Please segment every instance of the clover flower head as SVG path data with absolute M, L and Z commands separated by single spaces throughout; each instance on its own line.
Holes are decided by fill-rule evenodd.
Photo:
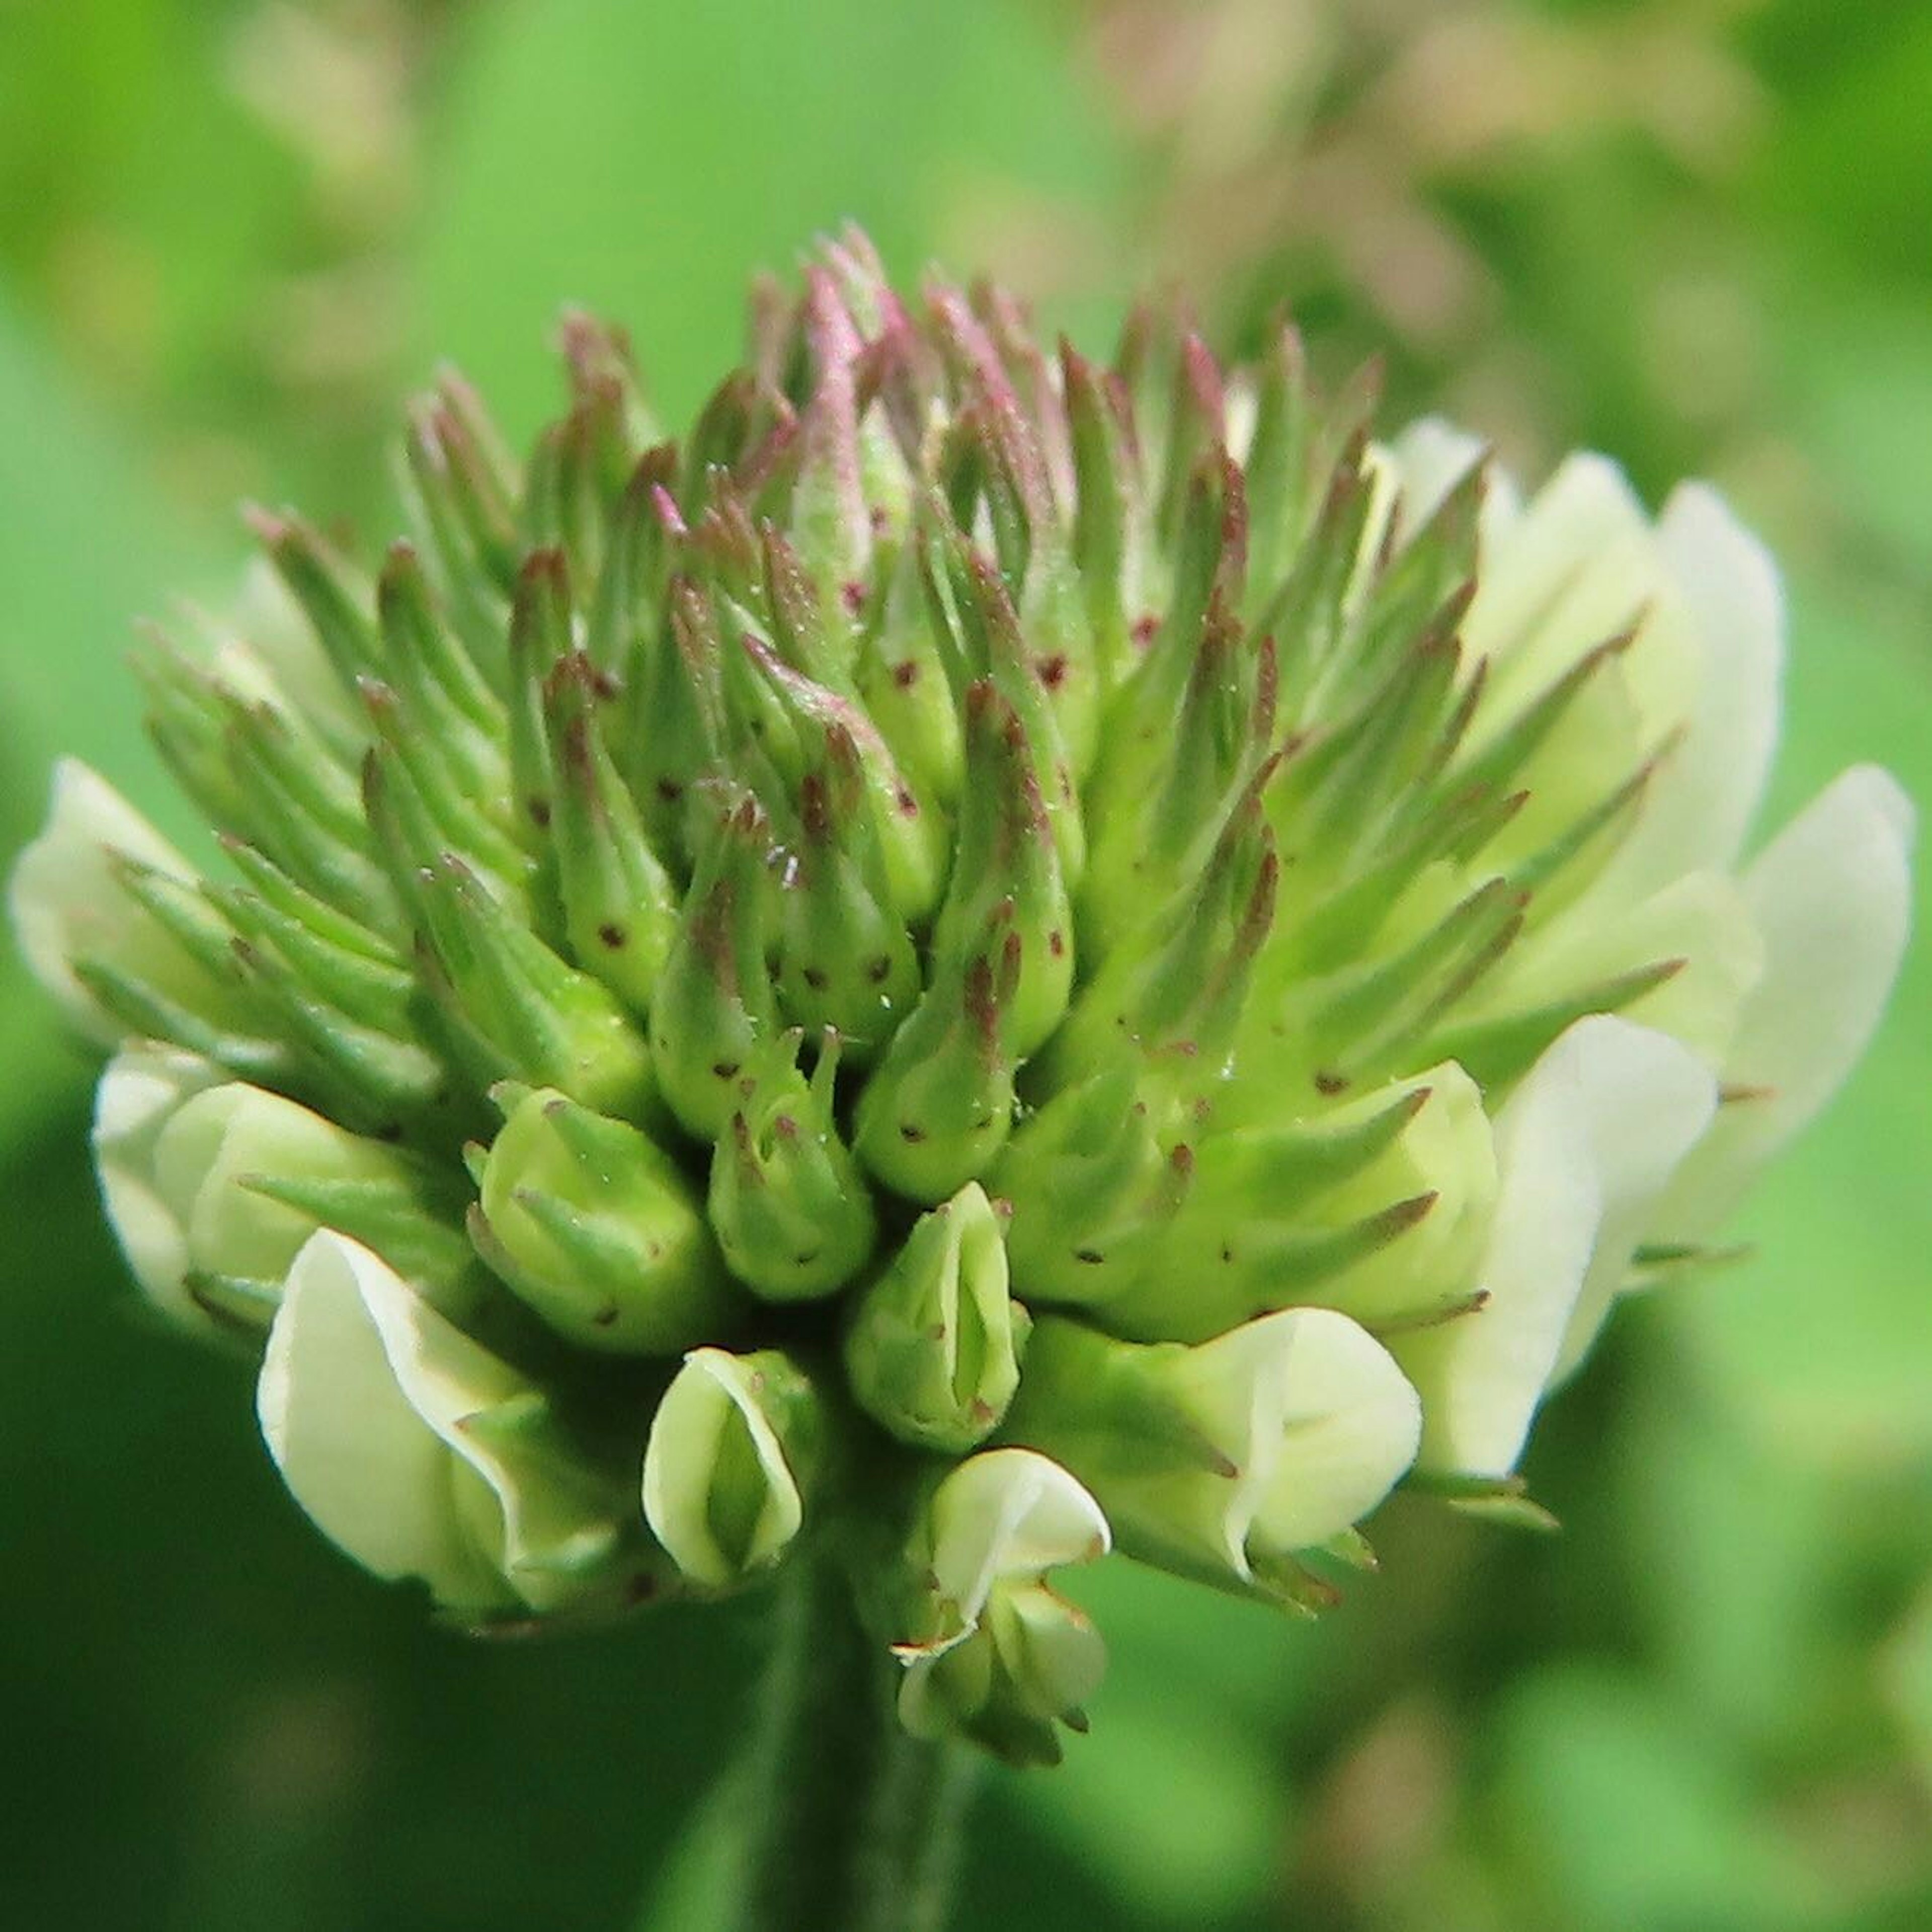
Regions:
M 22 950 L 80 1029 L 109 1048 L 95 1134 L 105 1204 L 142 1288 L 171 1315 L 259 1354 L 261 1425 L 290 1490 L 324 1534 L 379 1576 L 416 1577 L 463 1624 L 521 1628 L 740 1589 L 796 1561 L 842 1565 L 856 1614 L 901 1664 L 905 1724 L 1049 1762 L 1100 1679 L 1100 1637 L 1047 1579 L 1112 1548 L 1228 1591 L 1313 1610 L 1370 1555 L 1360 1524 L 1399 1483 L 1478 1509 L 1528 1514 L 1516 1468 L 1535 1409 L 1626 1288 L 1694 1267 L 1753 1176 L 1820 1106 L 1870 1037 L 1904 944 L 1911 812 L 1883 773 L 1856 770 L 1745 858 L 1778 723 L 1780 595 L 1766 554 L 1708 488 L 1684 487 L 1653 520 L 1607 461 L 1580 455 L 1526 499 L 1469 436 L 1432 422 L 1379 439 L 1367 381 L 1318 397 L 1292 332 L 1231 369 L 1172 313 L 1137 311 L 1111 364 L 1046 347 L 999 289 L 896 290 L 853 233 L 754 304 L 748 353 L 676 442 L 658 428 L 619 334 L 575 316 L 561 330 L 568 406 L 520 461 L 453 374 L 411 412 L 400 466 L 411 536 L 362 563 L 287 513 L 254 515 L 267 566 L 243 639 L 142 657 L 154 737 L 224 850 L 204 872 L 92 772 L 68 764 L 12 888 Z

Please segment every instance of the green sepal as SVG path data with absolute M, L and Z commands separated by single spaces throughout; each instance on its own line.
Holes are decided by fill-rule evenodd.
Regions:
M 464 1235 L 455 1204 L 430 1177 L 398 1150 L 382 1150 L 394 1155 L 394 1170 L 389 1176 L 252 1173 L 241 1177 L 239 1186 L 350 1238 L 377 1253 L 400 1274 L 424 1290 L 426 1299 L 440 1312 L 458 1317 L 462 1302 L 474 1293 L 475 1258 Z
M 1492 1478 L 1418 1470 L 1410 1472 L 1401 1486 L 1417 1493 L 1441 1501 L 1454 1510 L 1508 1528 L 1546 1534 L 1561 1529 L 1559 1520 L 1528 1496 L 1525 1480 L 1518 1475 Z
M 334 764 L 309 729 L 274 706 L 237 700 L 230 714 L 230 746 L 236 776 L 248 800 L 248 824 L 250 839 L 308 890 L 332 905 L 395 931 L 403 924 L 397 896 L 370 837 L 355 778 Z
M 358 679 L 380 672 L 381 645 L 372 614 L 373 599 L 368 582 L 332 552 L 316 532 L 291 513 L 278 514 L 251 508 L 246 514 L 250 528 L 278 574 L 304 615 L 345 693 L 352 692 Z

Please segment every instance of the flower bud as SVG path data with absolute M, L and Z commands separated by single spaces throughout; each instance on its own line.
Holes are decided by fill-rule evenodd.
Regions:
M 1026 1374 L 1006 1433 L 1060 1460 L 1093 1491 L 1128 1554 L 1186 1575 L 1294 1603 L 1305 1600 L 1312 1587 L 1295 1555 L 1341 1537 L 1380 1501 L 1414 1460 L 1422 1423 L 1418 1397 L 1387 1352 L 1358 1324 L 1329 1309 L 1299 1309 L 1268 1316 L 1196 1346 L 1124 1344 L 1064 1318 L 1041 1317 L 1030 1344 Z
M 1029 1324 L 1024 1312 L 1011 1298 L 1000 1220 L 978 1184 L 970 1184 L 951 1200 L 920 1218 L 885 1274 L 864 1292 L 845 1339 L 844 1357 L 850 1388 L 860 1406 L 888 1432 L 914 1447 L 961 1454 L 985 1439 L 1004 1416 L 1019 1380 L 1018 1358 Z
M 720 1591 L 744 1582 L 778 1561 L 801 1528 L 820 1462 L 824 1426 L 820 1399 L 802 1370 L 784 1352 L 770 1349 L 740 1357 L 715 1347 L 692 1351 L 667 1390 L 652 1420 L 644 1463 L 643 1508 L 651 1528 L 688 1580 L 703 1588 Z
M 1150 1061 L 1168 1088 L 1199 1090 L 1216 1083 L 1224 1068 L 1257 956 L 1272 930 L 1280 869 L 1274 840 L 1253 789 L 1228 818 L 1205 866 L 1171 896 L 1153 875 L 1141 882 L 1153 897 L 1140 904 L 1139 915 L 1150 923 L 1144 945 L 1117 950 L 1084 986 L 1044 1058 L 1047 1078 L 1055 1088 L 1070 1084 L 1120 1060 L 1124 1050 Z
M 1148 742 L 1144 755 L 1135 757 L 1126 723 L 1103 741 L 1090 838 L 1091 854 L 1082 888 L 1082 931 L 1094 937 L 1096 952 L 1110 952 L 1126 935 L 1147 931 L 1166 904 L 1199 874 L 1234 802 L 1270 755 L 1275 730 L 1276 668 L 1273 642 L 1245 635 L 1236 616 L 1217 599 L 1208 609 L 1198 637 L 1168 651 L 1177 660 L 1178 686 L 1136 685 L 1142 694 L 1162 693 L 1138 728 Z M 1162 671 L 1160 660 L 1150 658 L 1148 676 Z
M 1108 1522 L 1094 1498 L 1065 1468 L 1030 1450 L 1004 1448 L 970 1456 L 936 1484 L 920 1513 L 906 1555 L 907 1599 L 896 1612 L 901 1636 L 892 1648 L 908 1667 L 899 1702 L 902 1720 L 921 1736 L 967 1735 L 1017 1762 L 1057 1762 L 1055 1720 L 1084 1729 L 1079 1706 L 1097 1686 L 1105 1660 L 1101 1642 L 1082 1618 L 1043 1586 L 1048 1570 L 1103 1556 L 1112 1546 Z
M 766 959 L 768 821 L 748 796 L 714 826 L 707 850 L 694 875 L 650 1010 L 650 1037 L 664 1100 L 681 1126 L 695 1138 L 713 1141 L 723 1132 L 736 1107 L 744 1068 L 758 1047 L 778 1030 Z
M 1025 734 L 1017 715 L 989 680 L 970 686 L 965 702 L 966 789 L 961 807 L 953 878 L 932 938 L 935 959 L 946 962 L 967 954 L 995 914 L 1006 920 L 1018 943 L 1019 973 L 1006 1024 L 1011 1052 L 1022 1058 L 1034 1052 L 1052 1034 L 1066 1010 L 1075 967 L 1072 920 L 1058 850 Z
M 325 1535 L 378 1576 L 421 1578 L 440 1605 L 465 1618 L 486 1621 L 568 1610 L 616 1610 L 646 1599 L 668 1582 L 662 1558 L 640 1534 L 622 1459 L 594 1456 L 546 1395 L 435 1310 L 370 1251 L 330 1231 L 314 1234 L 297 1256 L 269 1334 L 258 1391 L 258 1414 L 269 1450 L 295 1498 Z
M 518 921 L 460 860 L 447 854 L 418 878 L 418 896 L 433 957 L 424 962 L 448 1031 L 478 1078 L 554 1087 L 585 1106 L 635 1120 L 648 1118 L 656 1102 L 650 1056 L 642 1032 L 602 984 L 572 968 Z
M 128 891 L 128 863 L 192 887 L 196 875 L 187 861 L 106 782 L 78 760 L 63 759 L 55 770 L 48 824 L 16 862 L 9 886 L 9 910 L 26 962 L 78 1030 L 103 1046 L 116 1045 L 130 1030 L 143 1030 L 142 1008 L 170 1011 L 196 1022 L 197 1032 L 246 1028 L 252 1017 L 232 961 L 219 970 Z
M 754 637 L 746 635 L 741 650 L 728 658 L 727 698 L 742 733 L 758 741 L 757 754 L 772 759 L 784 790 L 795 792 L 808 774 L 817 772 L 836 808 L 838 838 L 850 856 L 864 857 L 868 887 L 886 915 L 903 924 L 923 922 L 932 914 L 944 883 L 947 857 L 943 821 L 923 806 L 896 766 L 886 740 L 860 706 L 791 668 Z M 741 758 L 754 748 L 742 744 Z
M 470 1211 L 470 1234 L 479 1254 L 556 1332 L 584 1346 L 612 1353 L 674 1353 L 731 1321 L 735 1298 L 693 1185 L 650 1138 L 628 1124 L 598 1114 L 552 1090 L 502 1089 L 497 1095 L 506 1120 L 481 1162 L 481 1201 Z
M 854 1275 L 871 1256 L 878 1232 L 874 1207 L 840 1137 L 833 1108 L 838 1040 L 828 1034 L 808 1082 L 795 1066 L 800 1036 L 795 1031 L 774 1045 L 758 1070 L 746 1075 L 742 1102 L 713 1153 L 707 1208 L 727 1264 L 735 1275 L 768 1300 L 812 1300 L 835 1292 Z
M 554 784 L 550 828 L 570 944 L 579 963 L 634 1009 L 646 1010 L 676 929 L 672 889 L 664 866 L 646 838 L 637 806 L 613 760 L 597 708 L 604 688 L 589 658 L 579 654 L 565 658 L 544 685 L 544 709 Z
M 1119 1301 L 1142 1286 L 1162 1264 L 1172 1225 L 1192 1178 L 1192 1152 L 1184 1145 L 1162 1148 L 1166 1112 L 1143 1097 L 1141 1071 L 1132 1061 L 1117 1059 L 1106 1071 L 1060 1092 L 1019 1124 L 994 1169 L 988 1184 L 1010 1212 L 1006 1242 L 1014 1270 L 1031 1297 L 1042 1301 L 1098 1308 Z
M 777 987 L 788 1018 L 814 1033 L 833 1029 L 868 1058 L 918 997 L 920 972 L 910 933 L 887 905 L 884 867 L 850 754 L 851 740 L 841 733 L 829 733 L 824 765 L 804 774 L 798 786 L 799 826 L 778 902 L 782 934 Z
M 196 1056 L 155 1046 L 124 1048 L 103 1075 L 96 1106 L 94 1144 L 108 1216 L 138 1280 L 160 1307 L 189 1325 L 236 1328 L 259 1334 L 272 1318 L 290 1263 L 319 1226 L 358 1237 L 450 1312 L 466 1304 L 474 1292 L 474 1264 L 448 1223 L 448 1208 L 418 1163 L 397 1148 L 356 1136 L 287 1098 L 233 1081 Z
M 1004 904 L 991 920 L 982 945 L 964 968 L 937 979 L 894 1037 L 884 1061 L 868 1082 L 858 1108 L 855 1146 L 868 1169 L 884 1184 L 911 1200 L 937 1203 L 986 1171 L 1006 1139 L 1013 1119 L 1015 1061 L 1005 1026 L 1022 971 L 1021 941 L 1010 926 L 1010 908 Z

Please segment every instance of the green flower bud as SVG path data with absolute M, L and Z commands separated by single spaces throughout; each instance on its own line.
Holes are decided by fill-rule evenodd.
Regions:
M 1016 1061 L 1009 1042 L 1006 1024 L 1022 974 L 1022 942 L 1010 926 L 1010 905 L 1004 903 L 989 922 L 980 946 L 962 969 L 934 982 L 894 1038 L 884 1064 L 868 1080 L 858 1108 L 855 1148 L 867 1168 L 885 1185 L 913 1201 L 936 1203 L 988 1169 L 1011 1130 Z
M 1116 1059 L 1105 1071 L 1060 1092 L 1020 1124 L 989 1178 L 989 1187 L 1010 1210 L 1006 1244 L 1016 1276 L 1037 1300 L 1098 1309 L 1118 1303 L 1159 1270 L 1165 1258 L 1172 1224 L 1191 1182 L 1194 1156 L 1185 1142 L 1162 1145 L 1178 1131 L 1160 1095 L 1147 1096 L 1142 1071 L 1130 1059 Z
M 887 886 L 876 841 L 873 838 L 848 736 L 832 734 L 824 767 L 807 772 L 799 783 L 800 830 L 795 850 L 790 851 L 778 903 L 781 940 L 778 991 L 787 1015 L 811 1032 L 835 1031 L 867 1058 L 918 997 L 921 975 L 909 932 L 886 905 Z
M 602 713 L 611 709 L 611 694 L 588 658 L 579 653 L 563 658 L 544 684 L 544 706 L 554 783 L 550 824 L 568 937 L 577 961 L 618 997 L 638 1010 L 647 1010 L 675 934 L 674 892 L 665 868 L 646 836 L 642 819 L 608 746 Z
M 460 860 L 447 854 L 416 880 L 416 896 L 429 943 L 425 973 L 455 1049 L 484 1084 L 508 1078 L 525 1084 L 556 1087 L 586 1107 L 639 1120 L 650 1118 L 656 1100 L 650 1053 L 641 1029 L 599 983 L 572 968 L 520 924 Z
M 755 637 L 747 635 L 725 680 L 726 704 L 735 708 L 739 728 L 776 766 L 783 788 L 798 796 L 801 820 L 815 812 L 833 814 L 842 848 L 860 866 L 880 904 L 902 922 L 923 922 L 938 902 L 947 862 L 941 821 L 926 809 L 895 765 L 884 739 L 857 704 L 788 666 Z M 798 794 L 806 780 L 815 776 L 823 796 L 814 807 Z
M 1014 1056 L 1024 1058 L 1050 1037 L 1066 1010 L 1075 967 L 1072 920 L 1057 848 L 1024 730 L 1016 712 L 989 680 L 970 686 L 964 704 L 967 790 L 962 805 L 953 880 L 933 934 L 934 956 L 946 964 L 968 958 L 991 920 L 1007 926 L 1017 946 L 1018 976 L 1004 1019 L 1004 1036 Z
M 1042 1316 L 1030 1344 L 1025 1378 L 1006 1433 L 1059 1460 L 1094 1492 L 1126 1552 L 1203 1580 L 1294 1602 L 1323 1594 L 1301 1569 L 1297 1555 L 1346 1536 L 1414 1460 L 1422 1423 L 1419 1400 L 1388 1352 L 1355 1322 L 1328 1309 L 1306 1309 L 1268 1316 L 1196 1346 L 1121 1343 L 1066 1318 Z
M 722 1590 L 745 1582 L 777 1562 L 800 1531 L 818 1472 L 824 1428 L 819 1396 L 803 1371 L 784 1352 L 770 1349 L 741 1357 L 707 1347 L 692 1352 L 661 1401 L 652 1424 L 644 1462 L 643 1508 L 652 1531 L 689 1582 L 706 1590 Z
M 532 1614 L 614 1611 L 650 1598 L 669 1582 L 663 1557 L 643 1538 L 621 1459 L 595 1452 L 540 1389 L 435 1311 L 374 1254 L 326 1230 L 314 1235 L 298 1255 L 270 1331 L 257 1395 L 261 1426 L 271 1454 L 296 1500 L 330 1540 L 378 1576 L 420 1578 L 440 1605 L 468 1622 L 516 1622 Z
M 682 1126 L 699 1139 L 716 1140 L 736 1110 L 744 1070 L 761 1044 L 778 1031 L 776 1005 L 766 964 L 768 824 L 753 800 L 746 797 L 729 812 L 712 831 L 706 856 L 695 872 L 650 1011 L 650 1036 L 663 1099 Z
M 1011 1297 L 1000 1220 L 981 1187 L 972 1183 L 950 1201 L 920 1218 L 885 1273 L 863 1292 L 845 1337 L 844 1359 L 851 1390 L 860 1406 L 890 1434 L 914 1447 L 961 1454 L 986 1438 L 1004 1414 L 1016 1388 L 1029 1318 Z
M 875 1210 L 840 1136 L 835 1109 L 838 1039 L 828 1034 L 808 1082 L 795 1065 L 801 1036 L 794 1032 L 776 1043 L 742 1082 L 742 1102 L 712 1156 L 707 1208 L 725 1259 L 734 1274 L 762 1297 L 778 1301 L 815 1299 L 836 1292 L 863 1266 L 872 1252 L 878 1232 Z
M 673 1352 L 734 1322 L 736 1299 L 694 1185 L 650 1138 L 627 1124 L 597 1114 L 555 1090 L 507 1089 L 499 1094 L 505 1122 L 480 1162 L 480 1201 L 470 1210 L 470 1231 L 478 1252 L 556 1333 L 588 1348 L 622 1354 Z
M 138 1280 L 159 1306 L 184 1322 L 260 1333 L 268 1325 L 294 1257 L 320 1226 L 333 1227 L 360 1239 L 447 1313 L 472 1306 L 479 1287 L 473 1262 L 449 1226 L 448 1201 L 426 1166 L 396 1148 L 355 1136 L 286 1097 L 227 1079 L 220 1070 L 193 1055 L 163 1048 L 130 1047 L 116 1056 L 100 1082 L 94 1145 L 108 1216 Z

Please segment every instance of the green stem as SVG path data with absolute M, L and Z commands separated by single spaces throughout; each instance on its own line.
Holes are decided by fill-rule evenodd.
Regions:
M 741 1932 L 942 1932 L 947 1923 L 963 1822 L 972 1790 L 974 1765 L 963 1749 L 913 1739 L 898 1726 L 893 1707 L 898 1666 L 859 1625 L 848 1586 L 834 1562 L 798 1552 L 787 1568 L 743 1790 L 750 1834 Z

